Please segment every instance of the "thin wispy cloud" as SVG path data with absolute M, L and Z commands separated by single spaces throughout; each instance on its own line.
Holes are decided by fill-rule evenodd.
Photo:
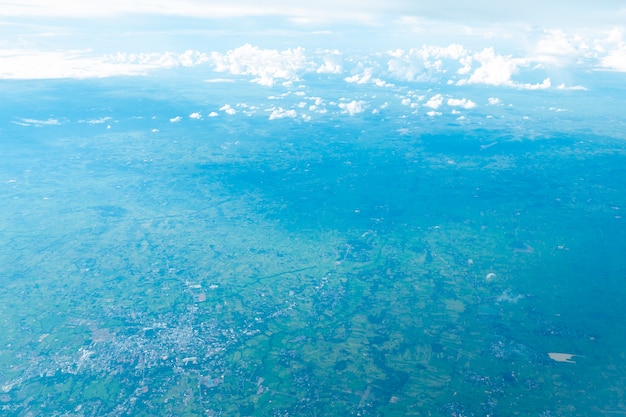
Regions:
M 53 2 L 42 0 L 22 0 L 18 2 L 0 2 L 0 16 L 93 17 L 147 14 L 217 18 L 252 16 L 286 16 L 297 18 L 300 24 L 325 18 L 329 19 L 346 18 L 354 21 L 373 22 L 390 17 L 411 16 L 440 21 L 451 21 L 468 23 L 477 22 L 509 22 L 514 21 L 546 24 L 571 22 L 578 25 L 585 21 L 587 25 L 604 24 L 611 21 L 618 22 L 626 15 L 626 7 L 621 1 L 613 0 L 592 3 L 580 0 L 556 0 L 548 2 L 533 1 L 522 3 L 503 2 L 495 0 L 482 0 L 469 3 L 462 0 L 445 0 L 437 2 L 417 2 L 409 0 L 389 0 L 385 1 L 361 0 L 345 0 L 341 2 L 325 0 L 293 2 L 282 0 L 267 0 L 262 3 L 252 0 L 225 1 L 221 0 L 188 0 L 177 2 L 162 0 L 110 0 L 106 2 L 86 2 L 82 0 L 61 0 Z

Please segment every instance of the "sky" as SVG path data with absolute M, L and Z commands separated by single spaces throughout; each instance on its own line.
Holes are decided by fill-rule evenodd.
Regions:
M 253 82 L 269 86 L 296 79 L 303 73 L 344 73 L 356 83 L 433 80 L 432 74 L 448 74 L 437 79 L 448 84 L 482 84 L 527 89 L 570 88 L 562 74 L 571 71 L 626 71 L 626 5 L 621 1 L 546 0 L 521 2 L 445 0 L 440 1 L 388 0 L 244 1 L 185 0 L 176 2 L 161 0 L 109 0 L 105 2 L 78 0 L 22 0 L 0 2 L 0 79 L 84 78 L 120 75 L 144 75 L 154 70 L 204 65 L 218 72 L 249 76 Z

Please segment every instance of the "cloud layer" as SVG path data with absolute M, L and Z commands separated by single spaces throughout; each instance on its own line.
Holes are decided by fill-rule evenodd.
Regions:
M 448 82 L 460 85 L 486 85 L 533 89 L 544 89 L 563 84 L 563 80 L 548 79 L 551 68 L 598 69 L 626 72 L 626 5 L 616 0 L 591 3 L 580 0 L 556 0 L 548 2 L 503 3 L 495 0 L 422 2 L 407 0 L 348 0 L 339 2 L 328 0 L 290 2 L 283 0 L 267 0 L 262 3 L 252 0 L 186 0 L 174 3 L 166 0 L 110 0 L 106 2 L 24 0 L 0 3 L 0 23 L 4 29 L 0 43 L 0 78 L 21 78 L 103 77 L 113 75 L 141 75 L 155 69 L 209 65 L 214 72 L 251 77 L 254 82 L 266 86 L 299 81 L 304 74 L 337 74 L 355 85 L 373 84 L 385 88 L 396 81 L 427 82 Z M 545 69 L 545 76 L 526 77 L 527 72 Z M 364 60 L 352 56 L 357 52 L 368 54 Z
M 234 81 L 224 75 L 239 77 L 263 86 L 272 87 L 278 84 L 288 86 L 301 82 L 307 77 L 328 78 L 336 77 L 355 85 L 372 85 L 383 88 L 390 87 L 399 82 L 464 85 L 483 85 L 533 90 L 554 88 L 567 89 L 585 87 L 566 84 L 571 77 L 552 79 L 551 74 L 575 71 L 604 70 L 626 72 L 626 43 L 621 29 L 614 29 L 592 37 L 583 38 L 578 35 L 568 35 L 560 31 L 547 31 L 523 54 L 503 54 L 491 46 L 475 49 L 456 43 L 445 46 L 425 45 L 418 48 L 399 49 L 362 55 L 349 55 L 337 50 L 316 50 L 312 52 L 301 47 L 289 48 L 283 50 L 263 48 L 248 44 L 222 52 L 204 52 L 190 50 L 180 53 L 167 52 L 145 53 L 121 53 L 98 55 L 89 50 L 46 51 L 22 49 L 0 49 L 0 78 L 7 79 L 83 78 L 92 78 L 122 75 L 144 75 L 154 70 L 198 67 L 203 66 L 216 74 L 208 80 Z

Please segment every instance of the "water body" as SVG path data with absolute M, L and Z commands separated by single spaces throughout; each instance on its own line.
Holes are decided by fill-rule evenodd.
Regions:
M 527 137 L 514 117 L 507 128 L 431 121 L 426 115 L 408 120 L 397 113 L 323 116 L 305 122 L 297 119 L 269 120 L 265 111 L 226 115 L 198 120 L 185 116 L 194 111 L 223 105 L 230 91 L 215 90 L 200 100 L 197 92 L 157 96 L 153 84 L 130 91 L 105 81 L 98 83 L 73 81 L 18 96 L 19 82 L 7 82 L 2 86 L 13 102 L 3 106 L 0 175 L 0 324 L 0 406 L 5 415 L 28 416 L 217 415 L 538 416 L 616 415 L 624 411 L 626 325 L 623 314 L 626 238 L 626 143 L 611 135 L 556 126 L 529 126 Z

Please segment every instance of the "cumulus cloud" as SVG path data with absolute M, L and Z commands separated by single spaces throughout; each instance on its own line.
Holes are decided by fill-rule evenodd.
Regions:
M 292 82 L 300 80 L 299 74 L 306 69 L 310 70 L 311 65 L 305 56 L 303 48 L 297 48 L 280 51 L 272 49 L 261 49 L 246 43 L 241 47 L 231 50 L 224 54 L 216 52 L 211 52 L 211 60 L 217 72 L 227 72 L 234 75 L 249 75 L 253 76 L 252 82 L 271 87 L 278 81 L 285 82 Z
M 436 95 L 432 97 L 425 103 L 424 104 L 425 107 L 427 107 L 431 108 L 435 110 L 439 108 L 443 103 L 444 100 L 442 95 L 440 94 L 436 94 Z
M 518 71 L 519 64 L 524 62 L 524 60 L 516 59 L 509 56 L 497 55 L 493 47 L 489 47 L 473 55 L 472 59 L 480 63 L 480 67 L 473 72 L 467 80 L 463 80 L 460 84 L 466 83 L 471 84 L 484 84 L 498 86 L 512 86 L 511 76 Z
M 613 28 L 612 30 L 605 34 L 605 36 L 595 39 L 593 49 L 598 55 L 598 65 L 599 69 L 615 71 L 626 72 L 626 42 L 624 41 L 622 29 L 618 28 Z
M 181 121 L 182 119 L 182 117 L 181 116 L 177 116 L 172 118 L 171 118 L 168 120 L 172 123 L 176 123 Z
M 531 90 L 542 89 L 548 89 L 551 85 L 551 81 L 548 77 L 540 83 L 521 83 L 512 80 L 512 76 L 518 73 L 520 67 L 528 66 L 532 61 L 528 58 L 516 58 L 509 55 L 500 55 L 496 53 L 493 47 L 487 47 L 467 58 L 467 65 L 471 65 L 468 61 L 476 61 L 481 65 L 473 71 L 469 77 L 458 81 L 456 85 L 475 84 L 483 84 L 497 86 L 505 86 Z
M 316 72 L 320 74 L 338 74 L 342 72 L 342 68 L 341 64 L 339 64 L 329 59 L 324 59 L 324 63 L 317 68 Z
M 237 113 L 237 111 L 228 104 L 223 105 L 219 110 L 224 112 L 229 115 L 233 115 Z
M 568 33 L 562 30 L 551 29 L 542 31 L 541 36 L 530 49 L 527 57 L 528 61 L 543 67 L 569 67 L 574 66 L 586 69 L 595 68 L 626 72 L 626 42 L 624 42 L 622 30 L 619 26 L 608 31 L 592 32 L 586 31 L 584 36 L 577 33 Z
M 466 109 L 471 109 L 475 107 L 476 107 L 476 103 L 473 102 L 473 101 L 466 98 L 459 99 L 449 98 L 447 102 L 448 107 L 449 106 L 456 107 L 460 107 Z
M 344 78 L 345 81 L 349 83 L 364 84 L 370 83 L 378 87 L 390 87 L 394 85 L 387 82 L 380 78 L 372 76 L 374 72 L 374 68 L 365 68 L 361 74 L 357 73 L 351 76 Z
M 198 112 L 194 112 L 189 115 L 189 118 L 192 119 L 198 120 L 202 119 L 202 115 Z
M 208 53 L 191 50 L 180 53 L 165 52 L 151 53 L 120 53 L 96 56 L 89 50 L 52 51 L 0 50 L 0 78 L 11 79 L 77 78 L 107 77 L 119 75 L 140 76 L 157 69 L 172 69 L 205 65 L 218 72 L 250 77 L 250 81 L 266 86 L 284 85 L 289 86 L 302 80 L 306 74 L 327 74 L 357 85 L 371 84 L 381 87 L 393 86 L 394 81 L 444 83 L 451 85 L 485 85 L 511 87 L 522 89 L 543 89 L 551 87 L 551 80 L 547 78 L 540 82 L 530 83 L 523 78 L 537 70 L 546 72 L 550 66 L 568 64 L 617 71 L 626 71 L 626 43 L 620 30 L 615 29 L 598 38 L 585 38 L 556 30 L 543 31 L 538 42 L 531 42 L 526 55 L 509 55 L 497 53 L 494 47 L 472 50 L 455 43 L 446 46 L 426 45 L 408 50 L 398 49 L 362 57 L 345 57 L 338 51 L 317 51 L 308 56 L 303 48 L 292 48 L 283 50 L 263 49 L 247 44 L 223 53 L 216 52 Z M 205 82 L 235 82 L 230 78 L 208 78 Z
M 425 45 L 418 49 L 387 51 L 390 58 L 387 63 L 387 71 L 393 78 L 405 81 L 428 82 L 445 82 L 450 85 L 482 84 L 487 85 L 513 87 L 523 89 L 539 89 L 548 87 L 551 81 L 547 79 L 540 83 L 534 84 L 514 81 L 513 76 L 519 73 L 519 68 L 526 68 L 540 62 L 538 57 L 525 56 L 521 57 L 497 54 L 493 47 L 487 47 L 477 51 L 472 51 L 459 44 L 451 44 L 445 47 L 430 45 Z M 550 44 L 546 41 L 541 47 L 543 52 L 542 59 L 548 61 L 545 56 L 558 47 L 558 43 Z M 363 82 L 363 77 L 354 76 L 350 81 Z M 364 73 L 371 78 L 375 76 L 370 73 Z
M 487 99 L 489 100 L 488 101 L 489 105 L 501 105 L 501 100 L 499 98 L 491 97 Z
M 292 109 L 286 110 L 281 107 L 277 108 L 273 108 L 268 120 L 272 120 L 286 118 L 295 118 L 297 115 L 296 111 Z
M 211 117 L 217 117 L 219 114 L 217 112 L 213 111 L 209 113 L 208 116 Z
M 405 81 L 431 81 L 435 75 L 446 73 L 450 66 L 467 55 L 467 50 L 462 46 L 458 44 L 452 44 L 443 47 L 432 45 L 424 45 L 418 49 L 413 48 L 407 51 L 400 49 L 387 52 L 391 57 L 387 63 L 388 72 L 395 78 Z
M 391 83 L 389 83 L 379 78 L 374 78 L 372 81 L 372 83 L 378 87 L 394 87 L 395 85 Z
M 548 63 L 554 65 L 561 66 L 571 62 L 575 57 L 582 57 L 588 54 L 590 46 L 584 38 L 579 35 L 569 36 L 561 30 L 545 30 L 543 35 L 539 40 L 532 51 L 532 61 Z
M 609 51 L 607 55 L 601 59 L 600 64 L 602 68 L 612 70 L 623 72 L 626 72 L 626 45 L 622 45 L 617 48 Z
M 349 77 L 344 78 L 345 81 L 349 83 L 364 84 L 368 83 L 371 80 L 372 76 L 373 68 L 365 68 L 361 74 L 355 74 Z
M 314 100 L 314 104 L 315 106 L 319 106 L 323 104 L 323 99 L 320 97 L 308 97 L 312 100 Z
M 346 103 L 343 102 L 338 104 L 338 107 L 343 111 L 341 112 L 347 113 L 351 116 L 363 112 L 365 103 L 364 101 L 357 101 L 353 100 L 352 102 Z

